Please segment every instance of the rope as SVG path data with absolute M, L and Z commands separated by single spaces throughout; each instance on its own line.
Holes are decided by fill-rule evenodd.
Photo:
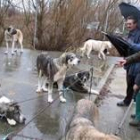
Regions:
M 90 101 L 91 92 L 93 79 L 93 66 L 90 71 L 91 71 L 91 72 L 90 85 L 89 95 L 89 99 Z

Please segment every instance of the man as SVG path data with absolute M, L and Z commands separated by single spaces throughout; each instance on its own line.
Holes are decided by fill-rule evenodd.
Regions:
M 136 95 L 136 107 L 135 114 L 131 115 L 131 117 L 135 120 L 133 120 L 129 123 L 131 126 L 135 126 L 137 127 L 138 125 L 138 130 L 140 130 L 140 89 L 139 91 L 140 87 L 140 73 L 139 73 L 136 78 L 135 81 L 135 85 L 134 83 L 133 90 L 135 91 Z M 137 53 L 129 57 L 125 58 L 125 59 L 120 61 L 119 64 L 121 66 L 122 66 L 138 62 L 140 62 L 140 52 Z
M 130 64 L 125 67 L 126 71 L 126 75 L 127 87 L 126 96 L 124 100 L 120 102 L 117 103 L 118 106 L 128 106 L 130 103 L 132 99 L 134 90 L 133 89 L 134 84 L 138 74 L 140 70 L 140 63 L 136 63 L 134 64 Z M 133 50 L 134 49 L 136 51 L 140 51 L 140 31 L 137 25 L 138 21 L 134 17 L 130 16 L 129 16 L 126 21 L 126 28 L 128 29 L 129 33 L 127 39 L 127 40 L 131 45 Z

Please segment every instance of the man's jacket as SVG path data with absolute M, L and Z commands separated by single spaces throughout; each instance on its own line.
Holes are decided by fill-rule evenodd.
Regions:
M 139 29 L 135 29 L 137 30 L 131 31 L 129 32 L 128 39 L 127 39 L 130 44 L 131 42 L 132 49 L 133 49 L 138 52 L 139 50 L 140 52 L 140 30 Z M 140 63 L 135 63 L 133 64 L 128 65 L 124 68 L 127 70 L 127 74 L 132 76 L 136 76 L 140 71 Z

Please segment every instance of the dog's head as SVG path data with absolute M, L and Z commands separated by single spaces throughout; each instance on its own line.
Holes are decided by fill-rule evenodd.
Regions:
M 90 77 L 90 72 L 88 71 L 83 71 L 85 72 L 80 72 L 75 74 L 75 79 L 78 79 L 82 82 L 80 83 L 84 83 L 88 81 Z
M 1 97 L 0 100 L 0 114 L 4 114 L 4 116 L 10 125 L 16 125 L 18 123 L 22 124 L 25 123 L 26 118 L 24 116 L 21 112 L 20 107 L 17 102 L 11 101 L 6 97 Z
M 112 47 L 112 45 L 110 41 L 106 41 L 105 43 L 106 43 L 108 49 L 111 49 Z
M 9 119 L 13 119 L 14 120 L 18 123 L 25 123 L 25 119 L 26 121 L 25 117 L 21 114 L 21 111 L 19 105 L 15 102 L 11 102 L 13 103 L 9 103 L 7 107 L 6 117 Z
M 7 29 L 8 33 L 11 35 L 13 35 L 17 33 L 17 31 L 14 27 L 10 25 Z
M 64 53 L 63 55 L 62 53 L 61 60 L 62 58 L 62 63 L 67 65 L 68 66 L 74 66 L 79 64 L 80 63 L 80 59 L 73 53 Z

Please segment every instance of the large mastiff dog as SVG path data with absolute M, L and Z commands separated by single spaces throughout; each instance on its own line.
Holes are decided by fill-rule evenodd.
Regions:
M 105 134 L 96 129 L 94 124 L 96 119 L 95 119 L 97 115 L 97 109 L 93 102 L 85 99 L 81 99 L 77 104 L 75 112 L 67 132 L 66 135 L 65 140 L 121 140 L 120 138 L 113 135 Z
M 87 56 L 87 58 L 90 58 L 90 53 L 93 51 L 98 52 L 98 58 L 101 59 L 105 60 L 106 58 L 106 54 L 110 53 L 107 51 L 112 48 L 112 44 L 108 41 L 103 41 L 90 39 L 86 41 L 85 41 L 83 46 L 84 47 L 80 48 L 80 50 L 82 57 L 85 56 Z
M 6 43 L 6 48 L 7 48 L 5 52 L 5 54 L 8 54 L 9 48 L 9 42 L 13 43 L 12 44 L 12 52 L 11 50 L 12 56 L 16 50 L 17 52 L 17 48 L 14 47 L 16 47 L 16 43 L 18 43 L 19 44 L 21 49 L 20 50 L 21 54 L 23 51 L 23 32 L 22 34 L 21 30 L 17 29 L 12 26 L 10 26 L 5 30 L 4 34 Z
M 64 53 L 59 57 L 57 58 L 53 58 L 49 56 L 45 56 L 44 54 L 40 54 L 37 58 L 36 65 L 37 63 L 38 77 L 38 87 L 36 91 L 37 92 L 48 91 L 48 102 L 53 102 L 52 94 L 53 90 L 53 83 L 57 82 L 59 93 L 59 97 L 61 102 L 66 102 L 66 100 L 63 96 L 62 91 L 63 93 L 63 84 L 66 74 L 67 70 L 72 67 L 78 65 L 80 62 L 79 58 L 73 53 Z M 48 87 L 46 87 L 46 82 L 48 85 Z

